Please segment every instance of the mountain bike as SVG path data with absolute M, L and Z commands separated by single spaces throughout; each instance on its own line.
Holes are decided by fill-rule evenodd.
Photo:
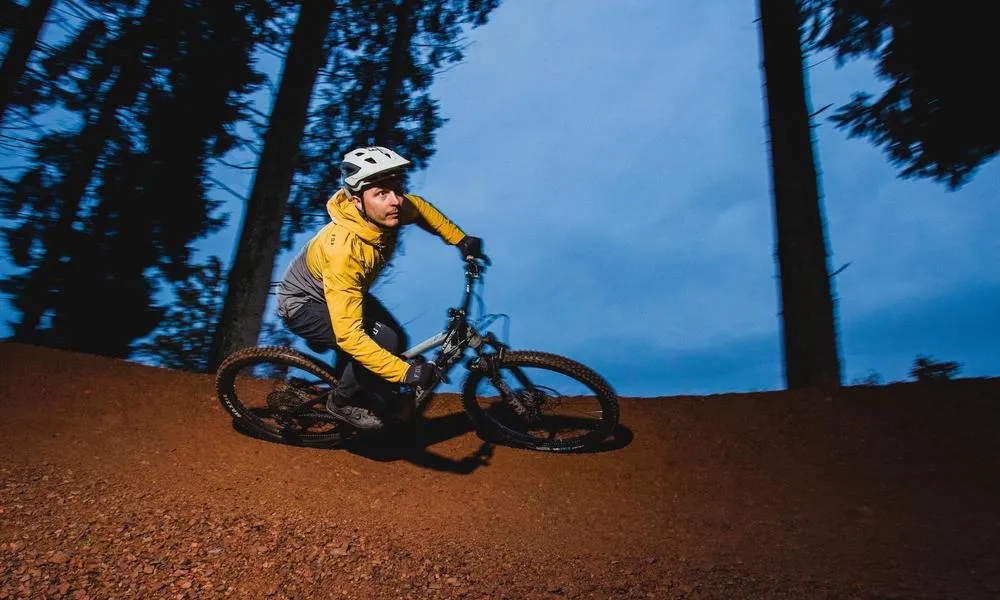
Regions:
M 402 353 L 403 359 L 428 361 L 435 375 L 428 388 L 401 389 L 392 417 L 381 417 L 386 426 L 397 426 L 413 421 L 425 412 L 438 385 L 451 382 L 447 374 L 464 358 L 467 374 L 461 386 L 461 403 L 481 439 L 519 448 L 561 452 L 580 451 L 594 448 L 611 435 L 619 420 L 619 404 L 612 386 L 595 371 L 578 362 L 556 354 L 530 350 L 512 350 L 488 328 L 505 314 L 484 314 L 473 320 L 469 315 L 476 283 L 482 284 L 486 263 L 469 257 L 465 263 L 465 289 L 460 306 L 448 309 L 445 329 Z M 223 361 L 216 373 L 216 393 L 240 431 L 264 440 L 300 446 L 334 447 L 350 436 L 362 433 L 334 418 L 325 408 L 326 401 L 338 382 L 333 365 L 290 347 L 278 346 L 254 346 L 235 351 Z

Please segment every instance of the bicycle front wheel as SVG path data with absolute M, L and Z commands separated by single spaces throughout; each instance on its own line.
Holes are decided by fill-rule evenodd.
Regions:
M 513 446 L 539 450 L 567 452 L 591 449 L 611 435 L 618 423 L 619 407 L 614 390 L 601 376 L 583 364 L 555 354 L 533 351 L 509 351 L 493 363 L 495 368 L 475 369 L 471 371 L 463 387 L 463 407 L 483 434 Z
M 338 382 L 329 367 L 291 348 L 262 346 L 241 349 L 227 357 L 217 370 L 216 389 L 218 399 L 233 418 L 234 426 L 240 431 L 255 438 L 291 445 L 313 447 L 331 447 L 340 442 L 344 436 L 342 425 L 325 410 L 325 400 Z

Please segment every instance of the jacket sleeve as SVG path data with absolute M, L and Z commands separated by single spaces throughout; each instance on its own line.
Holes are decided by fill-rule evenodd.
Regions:
M 404 214 L 404 222 L 415 222 L 423 228 L 435 233 L 450 245 L 455 245 L 465 237 L 465 233 L 431 204 L 418 195 L 406 194 L 409 207 Z
M 325 296 L 337 345 L 363 366 L 388 381 L 402 383 L 409 368 L 408 363 L 380 346 L 368 335 L 363 326 L 363 314 L 362 267 L 359 259 L 346 250 L 346 246 L 329 249 L 322 276 Z

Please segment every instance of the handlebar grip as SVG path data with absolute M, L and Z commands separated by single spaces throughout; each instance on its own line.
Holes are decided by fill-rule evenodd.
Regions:
M 492 264 L 490 258 L 484 254 L 482 254 L 478 257 L 471 255 L 464 256 L 467 263 L 472 263 L 477 260 L 481 260 L 484 264 L 488 266 Z

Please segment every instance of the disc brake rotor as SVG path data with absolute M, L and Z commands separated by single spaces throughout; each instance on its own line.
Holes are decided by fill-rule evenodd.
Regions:
M 511 392 L 508 398 L 512 410 L 521 418 L 528 422 L 533 422 L 537 420 L 541 417 L 541 407 L 544 406 L 545 396 L 543 392 L 537 390 L 533 391 L 525 389 L 519 389 Z
M 294 413 L 302 405 L 295 400 L 293 396 L 279 392 L 273 392 L 267 396 L 267 406 L 273 411 L 278 414 L 289 415 Z
M 267 395 L 267 406 L 279 413 L 288 414 L 296 412 L 304 405 L 304 400 L 297 394 L 295 390 L 282 383 Z

